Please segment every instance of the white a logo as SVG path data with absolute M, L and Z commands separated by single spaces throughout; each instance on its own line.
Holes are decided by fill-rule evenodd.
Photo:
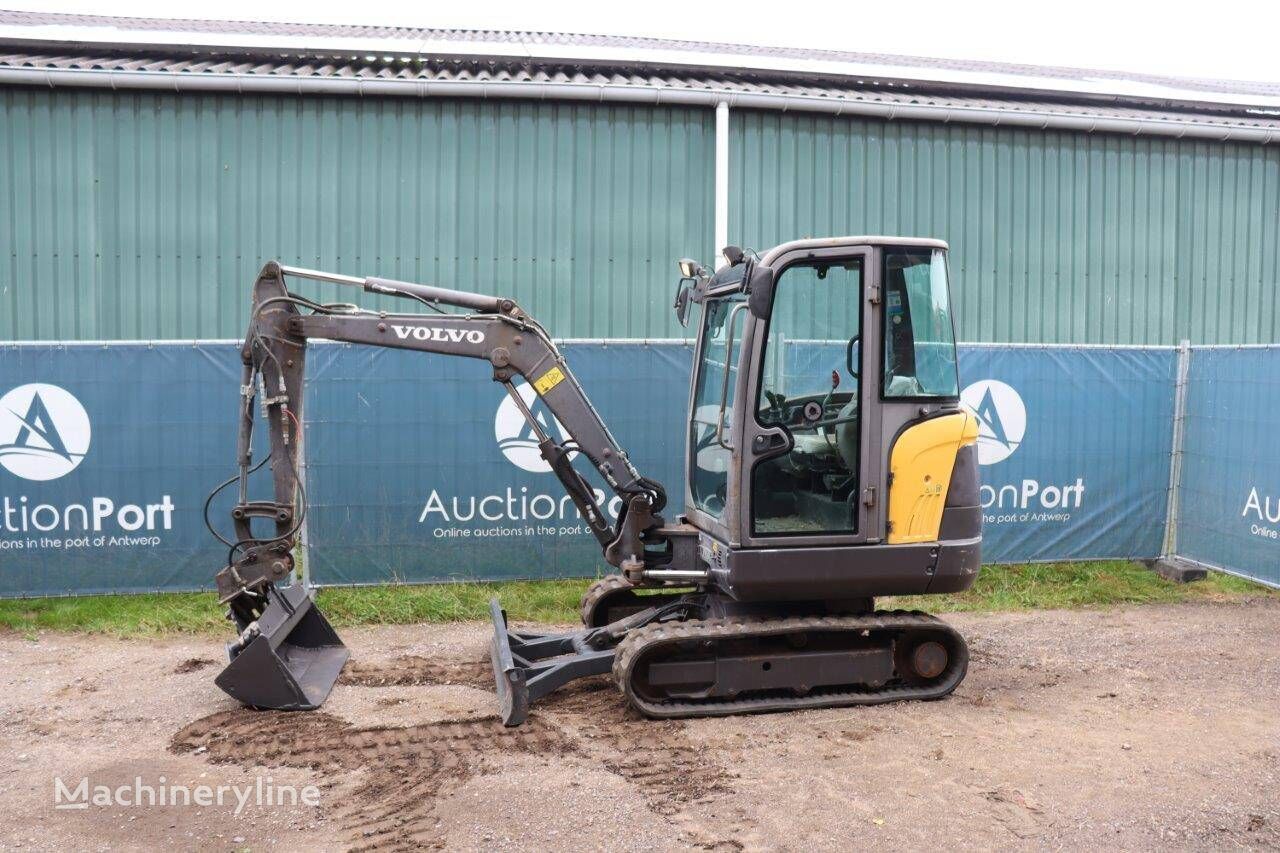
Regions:
M 62 477 L 77 467 L 89 449 L 91 433 L 90 421 L 85 409 L 71 393 L 57 386 L 32 382 L 15 388 L 0 398 L 0 464 L 11 473 L 29 480 L 46 481 Z
M 496 414 L 494 425 L 495 438 L 505 457 L 519 468 L 534 473 L 546 473 L 553 470 L 539 452 L 537 435 L 524 417 L 519 408 L 509 395 L 504 395 Z M 563 443 L 566 437 L 565 429 L 538 397 L 532 385 L 522 383 L 516 390 L 532 413 L 540 428 L 557 443 Z M 574 458 L 578 454 L 572 453 L 569 458 Z
M 1008 384 L 987 378 L 966 386 L 961 395 L 961 404 L 975 415 L 979 422 L 978 448 L 979 464 L 991 465 L 1002 461 L 1010 456 L 1020 445 L 1025 435 L 1027 417 L 1024 402 L 1016 390 Z

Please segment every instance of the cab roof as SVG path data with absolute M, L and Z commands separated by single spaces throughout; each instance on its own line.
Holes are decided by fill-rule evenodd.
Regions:
M 850 236 L 821 238 L 808 238 L 786 242 L 770 249 L 762 255 L 761 262 L 766 265 L 771 265 L 772 261 L 783 254 L 796 251 L 862 246 L 885 246 L 923 248 L 949 250 L 948 244 L 941 239 L 877 235 Z

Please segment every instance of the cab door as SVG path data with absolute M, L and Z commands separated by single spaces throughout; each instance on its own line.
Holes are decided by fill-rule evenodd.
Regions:
M 771 302 L 767 318 L 752 316 L 749 326 L 751 346 L 743 359 L 742 440 L 742 499 L 737 522 L 741 544 L 747 547 L 851 544 L 879 538 L 878 490 L 880 459 L 870 435 L 877 424 L 878 365 L 870 357 L 880 346 L 871 302 L 878 293 L 879 272 L 870 247 L 836 247 L 787 252 L 770 261 L 774 271 Z

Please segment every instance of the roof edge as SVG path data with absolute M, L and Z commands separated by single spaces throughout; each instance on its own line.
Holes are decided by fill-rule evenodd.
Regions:
M 243 32 L 182 30 L 178 19 L 173 29 L 130 27 L 131 18 L 105 18 L 120 25 L 81 23 L 10 24 L 0 19 L 0 43 L 48 50 L 60 47 L 129 50 L 241 50 L 257 55 L 280 52 L 302 56 L 354 55 L 517 59 L 536 62 L 601 63 L 678 70 L 748 71 L 814 75 L 856 81 L 896 81 L 920 85 L 941 84 L 1003 90 L 1030 95 L 1107 97 L 1146 102 L 1280 108 L 1280 95 L 1228 90 L 1233 82 L 1242 86 L 1263 85 L 1244 81 L 1194 81 L 1158 75 L 1141 75 L 1099 70 L 1042 67 L 988 62 L 983 70 L 964 68 L 961 60 L 928 60 L 918 57 L 895 57 L 816 50 L 806 58 L 799 49 L 768 48 L 739 45 L 634 38 L 643 44 L 609 45 L 602 36 L 563 36 L 581 41 L 549 43 L 540 37 L 560 34 L 509 32 L 510 38 L 460 38 L 461 32 L 389 27 L 384 29 L 404 33 L 402 38 L 322 34 L 327 29 L 343 31 L 343 27 L 316 24 L 316 34 L 298 35 L 248 31 L 255 25 L 245 22 Z M 439 37 L 421 37 L 421 32 L 437 32 Z M 72 20 L 90 17 L 66 15 Z
M 181 92 L 261 93 L 378 96 L 497 98 L 586 101 L 714 107 L 722 103 L 738 108 L 810 112 L 880 118 L 1063 130 L 1269 144 L 1280 142 L 1280 129 L 1229 123 L 1204 123 L 1155 119 L 1133 119 L 1083 114 L 1064 114 L 1032 110 L 869 102 L 850 99 L 793 94 L 748 93 L 725 89 L 688 90 L 661 86 L 611 85 L 581 83 L 436 81 L 264 76 L 239 74 L 204 75 L 149 71 L 141 72 L 0 68 L 0 84 L 64 88 L 88 87 L 115 90 L 155 90 Z

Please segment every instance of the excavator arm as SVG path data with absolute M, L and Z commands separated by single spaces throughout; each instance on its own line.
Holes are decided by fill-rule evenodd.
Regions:
M 233 540 L 212 532 L 229 548 L 226 566 L 215 575 L 218 594 L 237 630 L 237 639 L 228 645 L 229 664 L 215 680 L 222 689 L 250 706 L 302 710 L 321 705 L 350 654 L 301 584 L 284 584 L 294 574 L 293 552 L 306 515 L 305 488 L 298 471 L 304 420 L 303 380 L 308 340 L 316 338 L 486 360 L 538 439 L 539 448 L 602 548 L 606 561 L 637 584 L 659 584 L 682 577 L 696 562 L 696 532 L 687 525 L 666 526 L 660 514 L 667 500 L 663 486 L 642 476 L 606 427 L 547 332 L 513 300 L 381 278 L 358 278 L 284 266 L 273 261 L 265 264 L 252 289 L 252 313 L 242 352 L 237 473 L 211 494 L 205 512 L 219 490 L 236 483 L 238 490 L 232 512 Z M 435 314 L 369 311 L 352 304 L 324 304 L 288 291 L 286 277 L 331 282 L 421 303 Z M 562 426 L 568 438 L 557 442 L 534 416 L 513 383 L 517 376 L 528 381 Z M 593 489 L 571 461 L 575 453 L 584 456 L 622 503 L 616 522 L 606 517 L 604 493 Z M 261 407 L 268 425 L 270 453 L 256 466 L 252 457 L 256 405 Z M 274 494 L 270 500 L 249 499 L 249 476 L 269 461 Z M 441 306 L 466 309 L 468 313 L 446 313 Z
M 539 324 L 510 299 L 378 278 L 358 278 L 288 267 L 270 261 L 262 270 L 253 287 L 251 321 L 242 351 L 243 371 L 238 449 L 238 497 L 232 512 L 235 533 L 226 567 L 216 575 L 218 592 L 241 631 L 259 617 L 268 600 L 268 586 L 286 579 L 293 570 L 292 553 L 306 508 L 297 467 L 303 427 L 303 380 L 307 342 L 316 338 L 479 359 L 492 365 L 493 379 L 503 385 L 539 440 L 539 448 L 601 546 L 607 562 L 638 579 L 646 566 L 662 565 L 671 559 L 661 532 L 666 495 L 662 486 L 640 474 L 599 416 L 554 343 Z M 419 302 L 439 312 L 441 304 L 471 310 L 467 314 L 374 312 L 346 304 L 322 304 L 289 292 L 285 277 L 327 281 Z M 256 403 L 265 411 L 270 441 L 269 458 L 274 490 L 273 500 L 248 500 L 248 480 L 253 468 L 252 438 Z M 529 382 L 565 430 L 569 439 L 559 444 L 533 415 L 512 382 L 519 375 Z M 583 455 L 623 503 L 616 523 L 609 522 L 599 497 L 571 462 L 574 452 Z M 275 526 L 268 536 L 254 532 L 253 520 Z

